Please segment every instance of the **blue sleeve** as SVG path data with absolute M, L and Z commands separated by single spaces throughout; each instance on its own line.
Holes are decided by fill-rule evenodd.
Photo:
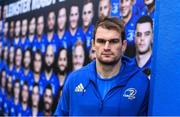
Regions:
M 147 116 L 148 112 L 148 108 L 149 98 L 149 93 L 150 93 L 149 89 L 150 91 L 149 86 L 149 82 L 148 85 L 144 99 L 144 101 L 142 105 L 138 114 L 138 116 Z
M 63 89 L 62 96 L 61 96 L 56 109 L 54 115 L 55 116 L 69 116 L 69 87 L 68 82 L 66 82 L 64 88 Z

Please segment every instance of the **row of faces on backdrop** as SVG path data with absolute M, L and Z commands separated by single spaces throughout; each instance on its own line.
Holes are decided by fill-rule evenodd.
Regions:
M 12 106 L 21 96 L 22 98 L 21 103 L 27 105 L 27 100 L 32 98 L 32 107 L 37 107 L 37 100 L 33 98 L 33 91 L 36 83 L 38 83 L 39 92 L 38 93 L 40 98 L 44 99 L 40 105 L 44 103 L 45 105 L 42 111 L 51 113 L 53 104 L 57 104 L 57 99 L 59 98 L 64 81 L 70 72 L 79 69 L 83 66 L 90 61 L 95 59 L 95 50 L 91 47 L 91 43 L 93 35 L 94 26 L 92 25 L 93 13 L 93 6 L 92 2 L 87 2 L 87 4 L 83 5 L 82 18 L 83 23 L 82 28 L 78 25 L 79 15 L 79 7 L 75 5 L 71 7 L 69 12 L 70 12 L 68 17 L 67 13 L 66 8 L 60 8 L 57 15 L 56 15 L 54 11 L 50 11 L 47 15 L 47 21 L 45 21 L 45 16 L 41 15 L 37 17 L 32 17 L 29 21 L 26 19 L 10 21 L 5 21 L 3 31 L 4 33 L 1 38 L 0 44 L 1 66 L 1 94 L 3 95 L 8 94 L 1 100 L 7 100 L 7 101 L 1 101 L 6 103 L 2 103 L 2 111 L 0 111 L 6 115 L 14 115 L 9 111 L 6 112 L 6 107 L 8 107 L 8 110 L 13 110 L 12 108 L 5 105 L 10 102 Z M 121 5 L 122 7 L 125 3 L 129 3 L 129 7 L 125 8 L 121 7 L 121 13 L 122 19 L 124 15 L 124 21 L 129 14 L 134 19 L 135 16 L 128 12 L 134 8 L 133 4 L 134 0 L 121 0 Z M 100 15 L 102 10 L 109 7 L 100 7 L 102 2 L 110 4 L 109 0 L 99 0 L 99 16 L 103 17 L 109 14 L 111 12 L 105 12 Z M 16 82 L 19 82 L 21 89 L 22 94 L 15 92 L 15 87 L 13 91 L 11 86 L 16 87 Z M 135 22 L 133 19 L 129 24 L 126 21 L 127 27 L 133 23 L 135 28 Z M 23 95 L 24 89 L 28 95 L 32 94 L 32 97 L 26 95 L 24 98 Z M 45 99 L 46 93 L 47 88 L 47 95 L 51 95 L 52 98 Z M 18 109 L 15 115 L 22 114 L 19 109 Z M 57 30 L 55 34 L 56 18 L 57 20 Z M 8 101 L 10 99 L 12 99 L 8 97 L 13 97 L 13 101 Z M 154 1 L 152 0 L 145 0 L 142 2 L 150 1 Z M 69 22 L 69 28 L 65 25 Z M 14 96 L 10 93 L 10 92 L 14 92 Z M 124 29 L 128 31 L 129 27 Z M 6 93 L 2 93 L 5 89 Z M 129 45 L 131 44 L 129 38 Z M 136 15 L 140 17 L 140 14 Z M 12 85 L 8 85 L 11 83 L 12 81 Z M 149 44 L 150 45 L 152 40 L 151 40 Z M 47 29 L 44 27 L 47 26 Z M 152 33 L 152 29 L 150 32 Z

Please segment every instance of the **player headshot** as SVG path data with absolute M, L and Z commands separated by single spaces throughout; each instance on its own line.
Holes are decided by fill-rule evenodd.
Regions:
M 42 55 L 40 50 L 36 50 L 38 51 L 35 51 L 33 59 L 33 75 L 31 79 L 30 90 L 31 92 L 33 88 L 33 86 L 36 82 L 37 83 L 39 87 L 39 92 L 41 96 L 43 95 L 44 85 L 41 78 L 42 73 L 42 69 L 43 61 Z
M 30 48 L 29 48 L 25 50 L 23 57 L 23 69 L 24 67 L 23 73 L 21 79 L 22 83 L 21 81 L 21 85 L 25 82 L 23 81 L 27 81 L 30 85 L 30 81 L 32 78 L 33 74 L 31 69 L 32 65 L 31 63 L 32 61 L 32 53 Z
M 14 46 L 12 44 L 9 49 L 8 60 L 8 70 L 7 70 L 9 75 L 9 73 L 11 73 L 11 75 L 14 67 L 14 57 L 15 53 Z
M 8 47 L 9 46 L 5 45 L 4 45 L 3 49 L 4 47 L 3 52 L 3 60 L 5 67 L 7 66 L 8 56 Z
M 28 20 L 27 19 L 23 19 L 22 21 L 21 34 L 21 46 L 24 52 L 29 46 L 29 45 L 28 42 L 29 44 L 27 36 L 28 26 Z
M 83 31 L 86 32 L 87 32 L 88 29 L 92 22 L 92 20 L 94 16 L 94 11 L 93 2 L 90 0 L 85 0 L 84 2 L 82 14 L 83 26 Z
M 13 40 L 14 36 L 14 21 L 11 21 L 10 24 L 10 31 L 9 29 L 10 35 L 10 39 Z
M 154 22 L 154 18 L 155 6 L 155 0 L 144 0 L 145 7 L 141 10 L 141 15 L 149 15 L 152 19 Z
M 67 12 L 65 7 L 63 7 L 59 9 L 57 21 L 58 25 L 58 36 L 62 37 L 63 35 L 62 34 L 64 33 L 66 26 L 67 16 Z
M 22 21 L 21 34 L 21 40 L 23 40 L 23 38 L 25 42 L 25 39 L 24 38 L 26 37 L 28 28 L 28 20 L 27 19 L 23 19 Z
M 59 102 L 54 115 L 69 116 L 116 116 L 125 116 L 129 115 L 133 116 L 140 115 L 147 115 L 147 111 L 148 103 L 148 97 L 147 93 L 149 92 L 149 82 L 145 74 L 144 74 L 137 68 L 135 64 L 131 64 L 132 60 L 124 56 L 123 57 L 126 47 L 127 43 L 125 37 L 122 20 L 121 21 L 116 18 L 106 18 L 99 21 L 95 26 L 93 42 L 96 52 L 96 60 L 81 69 L 76 71 L 69 75 L 68 79 L 65 84 L 62 95 Z M 131 91 L 134 92 L 133 96 L 129 94 Z M 98 106 L 100 101 L 103 106 Z M 142 78 L 144 80 L 138 80 Z M 94 103 L 88 103 L 92 101 Z
M 153 35 L 153 22 L 150 16 L 143 16 L 137 21 L 136 28 L 136 36 L 135 40 L 136 48 L 136 60 L 138 67 L 145 71 L 146 72 L 145 70 L 150 69 L 151 60 L 152 52 Z M 151 74 L 147 74 L 148 76 Z
M 32 103 L 31 101 L 32 105 L 31 103 L 31 107 L 32 113 L 31 111 L 31 116 L 43 116 L 43 115 L 40 111 L 40 93 L 39 86 L 36 82 L 33 86 L 31 98 Z
M 81 40 L 84 44 L 85 40 L 85 37 L 82 29 L 79 27 L 78 26 L 79 19 L 80 15 L 79 10 L 79 6 L 77 4 L 73 4 L 70 8 L 69 21 L 69 26 L 70 24 L 69 29 L 69 31 L 71 35 L 71 39 L 72 47 L 73 48 L 77 40 Z
M 37 38 L 35 38 L 35 41 L 34 39 L 32 49 L 33 53 L 39 49 L 39 51 L 40 49 L 43 56 L 45 54 L 46 46 L 46 41 L 45 43 L 46 39 L 46 35 L 44 33 L 44 17 L 45 16 L 41 15 L 37 18 L 37 31 L 36 29 L 37 33 Z
M 57 46 L 58 48 L 57 42 L 58 44 L 58 38 L 57 34 L 54 33 L 55 28 L 54 30 L 55 26 L 55 18 L 56 20 L 55 12 L 54 11 L 50 11 L 48 15 L 47 22 L 47 38 L 48 44 L 49 44 L 53 45 L 54 51 L 55 54 L 57 51 Z
M 76 31 L 78 27 L 78 23 L 80 15 L 79 12 L 79 7 L 75 5 L 74 5 L 70 7 L 70 13 L 69 17 L 70 25 L 70 31 L 73 36 Z
M 36 18 L 34 17 L 32 17 L 29 22 L 29 36 L 28 36 L 30 44 L 32 44 L 32 42 L 33 42 L 35 37 L 36 23 Z
M 6 19 L 8 10 L 8 5 L 4 5 L 3 8 L 3 19 Z
M 67 49 L 63 48 L 62 47 L 59 51 L 58 55 L 57 66 L 57 74 L 58 76 L 60 89 L 62 90 L 62 89 L 64 85 L 64 83 L 68 75 L 68 65 L 69 67 L 68 62 L 69 62 L 68 59 L 68 53 Z
M 51 12 L 49 12 L 47 21 L 48 31 L 49 32 L 54 32 L 55 24 L 55 14 L 52 10 Z
M 14 74 L 13 74 L 15 78 L 16 79 L 20 79 L 23 73 L 22 62 L 23 56 L 22 49 L 19 47 L 18 47 L 15 52 L 15 68 L 13 70 Z
M 10 116 L 17 116 L 18 114 L 18 110 L 20 106 L 20 83 L 19 79 L 16 79 L 13 84 L 14 84 L 13 87 L 13 99 L 10 109 Z
M 98 14 L 99 20 L 101 18 L 108 17 L 110 14 L 111 9 L 111 5 L 110 0 L 99 0 Z
M 120 7 L 121 19 L 123 20 L 125 29 L 125 33 L 127 42 L 127 47 L 125 55 L 129 56 L 130 57 L 134 57 L 135 55 L 135 46 L 134 42 L 135 34 L 135 28 L 136 22 L 138 19 L 138 17 L 136 13 L 134 12 L 133 11 L 134 0 L 120 0 Z
M 4 29 L 3 33 L 4 31 L 3 43 L 9 45 L 8 33 L 9 29 L 9 24 L 10 23 L 6 22 L 4 24 Z
M 20 36 L 21 28 L 21 24 L 20 20 L 17 20 L 15 24 L 15 34 L 14 43 L 13 43 L 15 48 L 18 48 L 16 47 L 20 46 Z
M 67 11 L 65 7 L 63 7 L 59 9 L 58 14 L 57 20 L 58 28 L 57 32 L 59 39 L 59 47 L 57 48 L 63 48 L 61 47 L 66 48 L 69 50 L 70 50 L 71 46 L 70 48 L 71 44 L 70 39 L 70 35 L 66 28 L 67 18 Z
M 31 112 L 29 105 L 29 99 L 30 97 L 29 92 L 29 88 L 28 83 L 26 80 L 22 86 L 21 95 L 21 102 L 20 106 L 18 110 L 18 116 L 28 116 L 32 113 Z
M 41 39 L 44 32 L 44 17 L 45 16 L 41 15 L 37 18 L 37 33 L 38 39 Z
M 59 82 L 56 74 L 55 73 L 54 69 L 55 53 L 52 51 L 54 51 L 53 48 L 53 44 L 52 46 L 51 44 L 47 46 L 47 49 L 45 55 L 45 69 L 42 75 L 42 78 L 44 82 L 43 86 L 44 85 L 45 88 L 48 84 L 51 84 L 54 98 L 56 98 L 57 95 L 58 97 L 58 92 L 60 87 L 59 86 Z
M 52 114 L 53 102 L 54 101 L 53 98 L 52 88 L 50 84 L 48 85 L 47 85 L 45 89 L 43 98 L 44 104 L 44 109 L 43 113 L 44 111 L 44 116 L 52 116 L 53 112 Z
M 96 59 L 95 47 L 94 49 L 93 45 L 90 50 L 89 56 L 89 60 L 92 61 Z
M 74 71 L 79 69 L 83 67 L 85 63 L 85 50 L 82 42 L 81 41 L 77 41 L 74 48 L 73 47 L 72 56 L 73 70 Z

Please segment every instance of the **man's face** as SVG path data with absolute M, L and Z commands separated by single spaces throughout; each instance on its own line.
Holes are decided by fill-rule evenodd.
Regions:
M 15 37 L 19 37 L 20 35 L 21 22 L 19 20 L 16 22 L 15 29 Z
M 26 69 L 30 68 L 31 59 L 31 55 L 30 51 L 26 51 L 25 54 L 24 59 L 23 63 L 24 61 L 24 68 Z
M 28 90 L 28 86 L 27 85 L 23 85 L 22 92 L 22 102 L 26 102 L 27 103 L 29 96 Z
M 3 9 L 3 17 L 6 18 L 8 6 L 6 4 Z
M 148 5 L 146 6 L 153 4 L 154 0 L 144 0 L 145 5 Z
M 37 35 L 40 36 L 43 34 L 44 28 L 44 17 L 42 16 L 40 16 L 37 21 Z
M 84 27 L 88 27 L 91 23 L 93 18 L 93 3 L 87 3 L 89 4 L 85 4 L 83 8 L 83 15 L 82 13 L 83 25 Z
M 120 8 L 121 14 L 123 18 L 127 18 L 132 12 L 133 0 L 120 0 L 121 4 L 120 2 Z
M 97 61 L 102 64 L 109 65 L 117 64 L 121 58 L 126 48 L 126 41 L 123 41 L 123 44 L 122 41 L 120 32 L 117 31 L 112 29 L 107 29 L 100 27 L 98 27 L 95 35 L 95 40 L 94 45 L 96 52 L 96 61 Z
M 4 54 L 3 52 L 4 56 L 4 60 L 7 60 L 8 58 L 8 46 L 5 46 L 4 49 Z
M 53 31 L 54 30 L 55 22 L 55 13 L 54 12 L 50 12 L 48 16 L 48 20 L 47 23 L 49 31 Z
M 36 53 L 35 55 L 34 66 L 33 64 L 34 68 L 34 72 L 36 73 L 40 73 L 42 64 L 42 59 L 41 55 Z
M 80 44 L 78 47 L 77 45 L 74 49 L 73 54 L 73 68 L 74 70 L 78 70 L 78 69 L 82 68 L 85 60 L 85 53 L 83 48 Z
M 18 49 L 16 52 L 16 58 L 15 59 L 16 67 L 21 67 L 22 56 L 22 52 L 21 49 Z
M 8 92 L 9 93 L 11 93 L 12 89 L 12 76 L 10 76 L 9 75 L 7 84 Z
M 1 83 L 1 87 L 4 88 L 6 87 L 6 71 L 4 71 L 2 72 Z
M 14 61 L 14 47 L 12 46 L 11 45 L 9 53 L 9 57 L 10 63 L 13 63 Z
M 29 31 L 30 35 L 34 35 L 35 33 L 36 24 L 36 20 L 34 16 L 30 21 L 29 26 Z
M 90 52 L 89 56 L 90 60 L 95 60 L 96 58 L 95 48 L 92 46 L 90 50 Z
M 27 30 L 28 26 L 27 28 L 28 23 L 27 19 L 24 19 L 22 22 L 22 36 L 25 37 L 27 33 Z
M 70 10 L 70 17 L 69 15 L 70 23 L 70 28 L 73 29 L 77 28 L 78 24 L 79 16 L 79 10 L 78 6 L 72 6 Z
M 36 87 L 33 87 L 32 96 L 32 106 L 38 107 L 40 97 L 39 93 L 39 89 L 38 86 L 34 86 Z
M 14 96 L 15 98 L 19 98 L 20 90 L 20 83 L 18 82 L 17 81 L 14 85 Z
M 62 50 L 62 52 L 61 50 L 58 58 L 58 66 L 60 71 L 65 71 L 65 70 L 67 67 L 67 61 L 68 63 L 67 56 L 67 51 L 66 50 Z
M 65 8 L 61 8 L 59 11 L 58 16 L 58 29 L 61 30 L 65 29 L 66 22 L 67 18 L 66 13 L 66 9 Z
M 12 38 L 14 35 L 14 24 L 13 20 L 10 24 L 10 37 Z
M 2 45 L 3 45 L 1 40 L 0 43 L 0 59 L 2 56 L 2 52 L 3 48 Z
M 151 51 L 152 48 L 151 47 L 153 39 L 153 34 L 151 24 L 147 22 L 148 23 L 139 23 L 137 24 L 136 33 L 136 37 L 135 41 L 136 45 L 136 51 L 140 54 L 144 54 L 150 51 Z
M 100 18 L 109 16 L 111 7 L 110 2 L 109 0 L 100 0 L 99 3 L 99 15 L 98 13 L 99 17 Z
M 4 35 L 7 36 L 8 32 L 8 26 L 9 26 L 8 22 L 5 22 L 4 27 Z
M 45 62 L 48 67 L 51 67 L 54 61 L 54 56 L 53 49 L 53 45 L 52 47 L 51 45 L 47 47 L 47 51 L 45 57 Z
M 45 105 L 45 110 L 51 110 L 53 102 L 52 91 L 53 90 L 47 89 L 45 90 L 44 99 L 44 105 L 45 103 L 44 107 Z
M 2 33 L 3 29 L 3 23 L 4 22 L 0 21 L 0 33 Z

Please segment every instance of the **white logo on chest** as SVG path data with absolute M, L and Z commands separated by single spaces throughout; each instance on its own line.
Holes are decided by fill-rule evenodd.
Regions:
M 130 100 L 132 100 L 136 98 L 135 96 L 137 92 L 138 91 L 134 88 L 130 88 L 126 89 L 123 95 L 123 97 L 126 97 Z

